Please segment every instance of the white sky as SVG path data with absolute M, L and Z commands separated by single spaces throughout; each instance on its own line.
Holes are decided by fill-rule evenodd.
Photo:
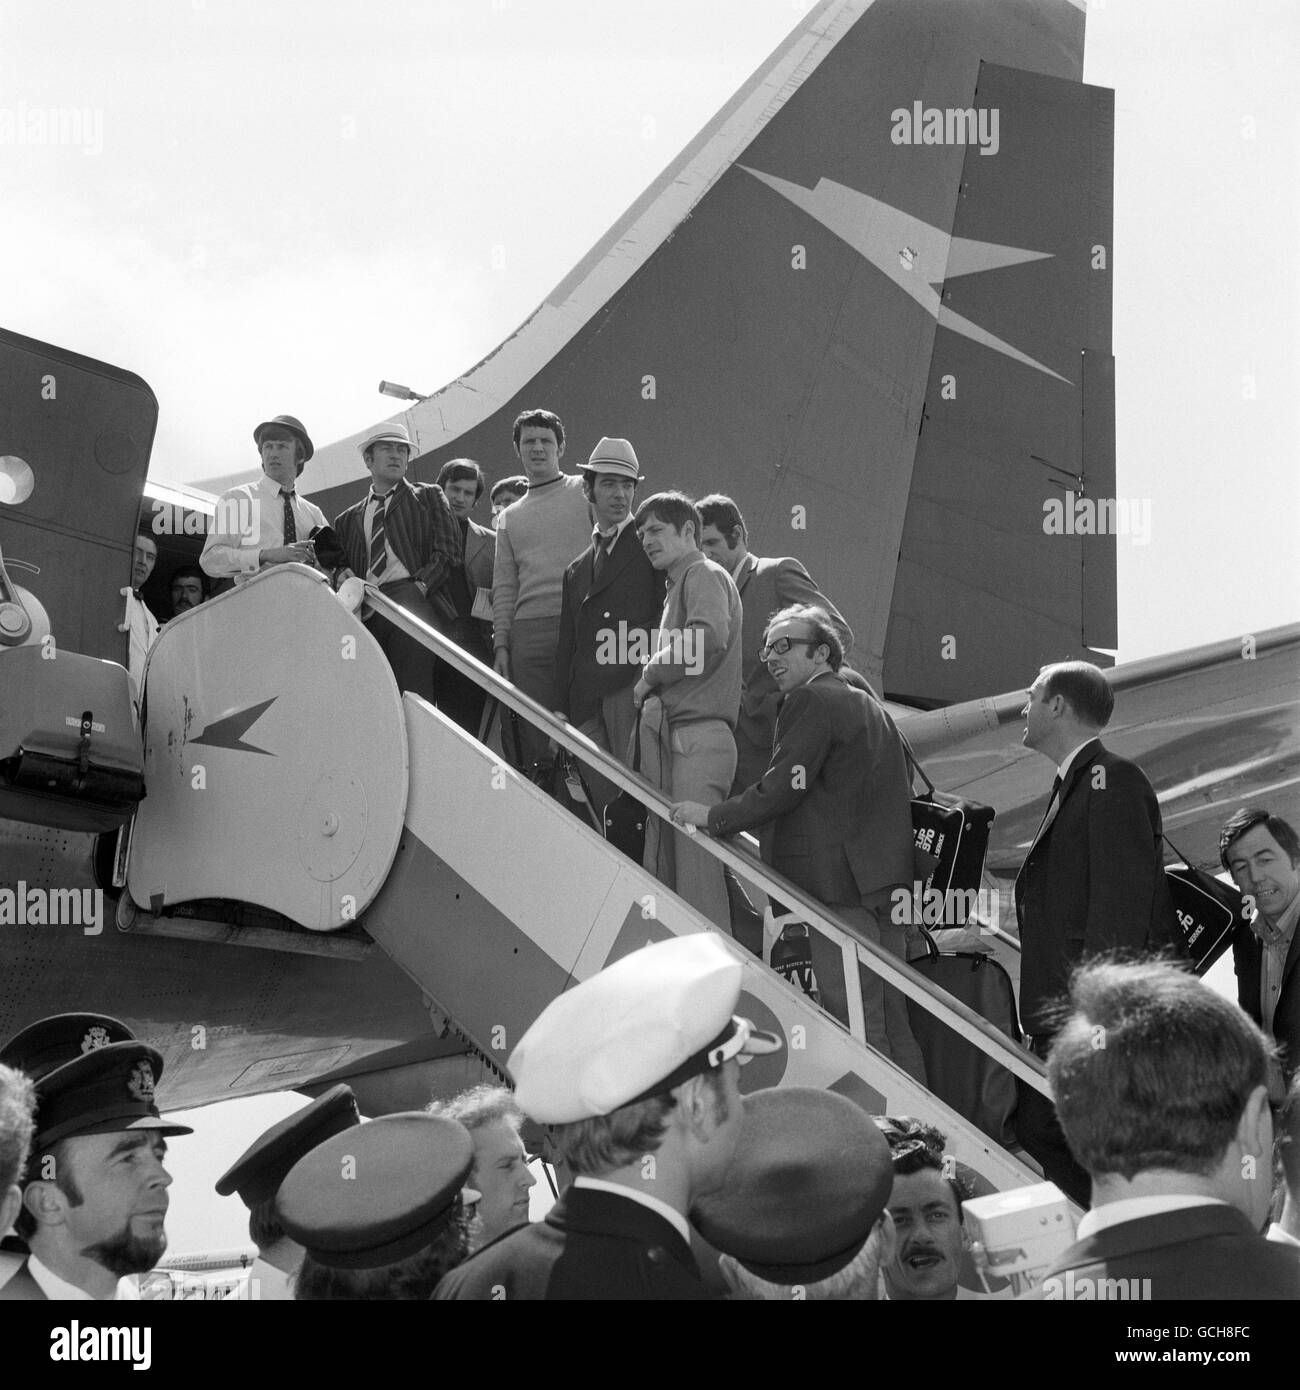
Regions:
M 450 0 L 420 4 L 389 0 L 189 0 L 0 0 L 0 140 L 33 109 L 72 108 L 92 113 L 83 147 L 0 142 L 0 321 L 6 327 L 132 369 L 150 382 L 162 405 L 152 475 L 184 482 L 254 466 L 252 423 L 285 410 L 301 416 L 319 444 L 352 432 L 398 407 L 375 394 L 380 377 L 432 392 L 467 369 L 510 334 L 789 31 L 807 7 L 794 0 Z M 1090 8 L 1086 80 L 1117 89 L 1115 275 L 1119 495 L 1152 500 L 1152 543 L 1120 542 L 1120 657 L 1134 658 L 1295 620 L 1300 519 L 1300 256 L 1300 111 L 1292 96 L 1300 59 L 1300 8 L 1291 0 L 1107 0 Z M 238 1148 L 269 1121 L 264 1104 L 224 1124 L 222 1141 Z M 205 1244 L 243 1242 L 234 1206 L 229 1235 L 203 1228 Z

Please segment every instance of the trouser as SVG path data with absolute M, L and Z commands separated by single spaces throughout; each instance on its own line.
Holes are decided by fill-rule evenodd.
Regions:
M 519 690 L 550 710 L 552 706 L 555 672 L 555 656 L 559 638 L 559 615 L 551 618 L 539 618 L 516 621 L 511 629 L 509 650 L 512 682 Z M 521 716 L 517 720 L 524 768 L 549 759 L 548 736 Z M 513 754 L 513 745 L 507 750 Z
M 477 736 L 487 695 L 485 689 L 444 661 L 435 659 L 435 685 L 438 708 L 457 724 Z M 469 619 L 460 621 L 450 635 L 465 651 L 488 666 L 492 666 L 492 654 L 490 644 L 482 635 L 477 620 Z
M 430 651 L 391 623 L 381 614 L 373 612 L 367 620 L 367 627 L 379 645 L 390 665 L 399 689 L 416 693 L 431 703 L 435 701 L 434 659 Z M 414 580 L 404 579 L 379 585 L 380 592 L 440 632 L 445 632 L 446 624 L 417 586 Z
M 601 698 L 597 712 L 578 726 L 581 733 L 630 769 L 632 756 L 631 744 L 637 723 L 637 714 L 632 697 L 633 685 L 629 685 Z M 597 814 L 601 814 L 605 805 L 622 791 L 585 762 L 583 770 Z
M 1091 1178 L 1071 1153 L 1051 1100 L 1017 1078 L 1017 1106 L 1013 1119 L 1016 1134 L 1024 1148 L 1043 1168 L 1045 1178 L 1054 1183 L 1070 1198 L 1085 1209 L 1091 1203 Z M 1054 1034 L 1037 1034 L 1030 1041 L 1031 1051 L 1042 1060 L 1046 1060 Z
M 867 966 L 859 962 L 858 970 L 867 1043 L 925 1085 L 926 1075 L 923 1056 L 910 1027 L 905 996 Z M 886 887 L 852 904 L 827 904 L 829 912 L 842 920 L 857 936 L 883 947 L 900 960 L 906 959 L 903 927 L 891 923 L 889 910 L 894 888 Z M 847 1027 L 849 1018 L 844 961 L 839 944 L 812 926 L 809 931 L 813 968 L 823 1007 Z
M 712 719 L 672 725 L 664 716 L 661 701 L 652 697 L 643 704 L 640 726 L 643 776 L 673 802 L 689 800 L 712 806 L 725 799 L 733 777 L 736 753 L 731 728 L 724 719 Z M 722 930 L 730 932 L 730 906 L 721 862 L 702 849 L 684 830 L 671 828 L 654 815 L 647 817 L 644 867 Z

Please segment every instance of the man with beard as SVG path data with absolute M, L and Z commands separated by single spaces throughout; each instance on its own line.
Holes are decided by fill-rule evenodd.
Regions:
M 189 565 L 181 565 L 173 571 L 170 580 L 170 594 L 173 618 L 200 605 L 206 600 L 206 577 L 199 566 Z
M 121 1025 L 84 1028 L 85 1016 L 71 1015 L 50 1022 L 43 1049 L 54 1066 L 36 1076 L 37 1124 L 16 1232 L 29 1244 L 30 1256 L 0 1291 L 0 1300 L 107 1300 L 135 1297 L 132 1286 L 119 1286 L 120 1278 L 152 1269 L 166 1250 L 165 1221 L 171 1177 L 163 1165 L 167 1136 L 193 1133 L 190 1128 L 169 1122 L 158 1112 L 153 1094 L 164 1063 L 158 1051 L 135 1039 L 111 1040 L 128 1031 Z M 54 1036 L 63 1021 L 82 1038 L 72 1060 L 58 1062 L 74 1049 Z

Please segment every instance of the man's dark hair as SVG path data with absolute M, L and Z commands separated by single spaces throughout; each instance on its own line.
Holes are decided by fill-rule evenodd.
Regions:
M 285 1237 L 284 1229 L 276 1213 L 275 1196 L 254 1204 L 249 1210 L 248 1228 L 250 1238 L 260 1251 L 270 1248 Z
M 1050 1052 L 1046 1069 L 1062 1128 L 1076 1160 L 1093 1176 L 1117 1174 L 1127 1179 L 1152 1168 L 1207 1175 L 1221 1162 L 1253 1090 L 1265 1084 L 1271 1045 L 1244 1012 L 1186 971 L 1165 962 L 1118 963 L 1100 959 L 1076 969 L 1070 984 L 1070 1010 Z
M 152 528 L 151 523 L 142 517 L 138 522 L 136 535 L 151 540 L 157 550 L 158 537 Z
M 828 649 L 828 663 L 831 670 L 838 672 L 843 665 L 845 653 L 842 640 L 828 612 L 820 606 L 795 604 L 774 612 L 768 620 L 765 629 L 765 635 L 777 623 L 788 619 L 799 620 L 808 625 L 810 636 L 806 639 L 812 646 L 825 645 Z
M 485 480 L 482 468 L 476 461 L 468 458 L 461 458 L 448 461 L 441 467 L 436 481 L 438 486 L 444 489 L 448 483 L 456 481 L 472 481 L 476 482 L 475 505 L 480 501 L 485 487 Z
M 500 495 L 507 491 L 515 492 L 521 497 L 528 492 L 528 481 L 525 475 L 514 475 L 501 480 L 494 484 L 490 490 L 490 502 L 495 504 Z
M 85 1201 L 85 1197 L 76 1180 L 70 1158 L 70 1151 L 67 1138 L 55 1142 L 50 1148 L 34 1152 L 31 1156 L 26 1175 L 26 1185 L 43 1180 L 42 1173 L 47 1168 L 47 1160 L 53 1160 L 54 1183 L 72 1205 L 79 1206 Z M 30 1241 L 38 1229 L 37 1221 L 24 1204 L 14 1222 L 15 1232 L 24 1240 Z
M 35 1093 L 30 1079 L 21 1072 L 0 1064 L 0 1196 L 4 1195 L 10 1187 L 21 1182 L 32 1140 L 34 1127 Z
M 1045 678 L 1044 699 L 1050 699 L 1059 694 L 1063 697 L 1077 718 L 1101 729 L 1108 724 L 1114 709 L 1114 694 L 1102 671 L 1093 664 L 1081 661 L 1067 661 L 1045 666 L 1039 674 Z
M 674 490 L 655 494 L 645 499 L 638 508 L 633 522 L 639 532 L 650 517 L 672 526 L 679 535 L 687 522 L 693 523 L 695 544 L 699 546 L 702 527 L 700 512 L 692 500 L 683 493 Z
M 597 479 L 602 475 L 585 469 L 580 473 L 584 495 L 590 503 L 594 504 L 595 498 L 595 486 Z M 623 479 L 632 482 L 633 491 L 632 495 L 634 499 L 637 484 L 635 480 Z
M 169 589 L 178 580 L 182 578 L 197 578 L 200 582 L 205 599 L 207 595 L 207 576 L 201 568 L 195 565 L 185 564 L 177 567 L 171 572 L 168 582 Z
M 714 526 L 725 539 L 729 550 L 734 550 L 739 541 L 747 542 L 748 538 L 746 525 L 737 504 L 730 498 L 722 494 L 711 494 L 698 501 L 697 506 L 704 526 Z
M 1222 867 L 1228 871 L 1230 847 L 1238 840 L 1258 826 L 1263 826 L 1286 854 L 1293 867 L 1300 866 L 1300 838 L 1288 822 L 1265 809 L 1257 807 L 1248 807 L 1236 811 L 1224 825 L 1219 835 L 1219 854 Z
M 513 439 L 516 450 L 518 450 L 522 430 L 526 427 L 532 427 L 549 429 L 554 433 L 558 447 L 562 447 L 565 439 L 564 427 L 559 417 L 555 414 L 546 410 L 535 409 L 522 412 L 516 417 L 513 427 Z
M 306 1254 L 294 1281 L 295 1300 L 388 1300 L 427 1301 L 443 1276 L 464 1261 L 469 1251 L 470 1222 L 462 1206 L 445 1228 L 427 1245 L 406 1259 L 375 1269 L 339 1269 L 322 1265 Z
M 945 1154 L 946 1136 L 937 1128 L 911 1116 L 873 1116 L 874 1121 L 890 1145 L 894 1176 L 909 1176 L 922 1171 L 936 1171 L 948 1183 L 954 1197 L 959 1221 L 965 1221 L 961 1203 L 974 1195 L 972 1185 L 956 1168 L 955 1163 Z

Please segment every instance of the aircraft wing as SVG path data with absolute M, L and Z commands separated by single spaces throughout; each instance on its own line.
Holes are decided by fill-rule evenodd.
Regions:
M 1261 804 L 1297 824 L 1300 820 L 1300 623 L 1176 653 L 1123 664 L 1106 673 L 1116 696 L 1115 714 L 1102 739 L 1109 748 L 1141 765 L 1159 796 L 1167 839 L 1196 864 L 1218 873 L 1218 832 L 1226 818 L 1242 805 Z M 996 697 L 898 719 L 936 786 L 998 808 L 986 866 L 990 875 L 1009 889 L 1045 811 L 1053 771 L 1043 758 L 1022 746 L 1024 689 Z M 1010 895 L 1006 892 L 1001 907 L 1009 911 Z

